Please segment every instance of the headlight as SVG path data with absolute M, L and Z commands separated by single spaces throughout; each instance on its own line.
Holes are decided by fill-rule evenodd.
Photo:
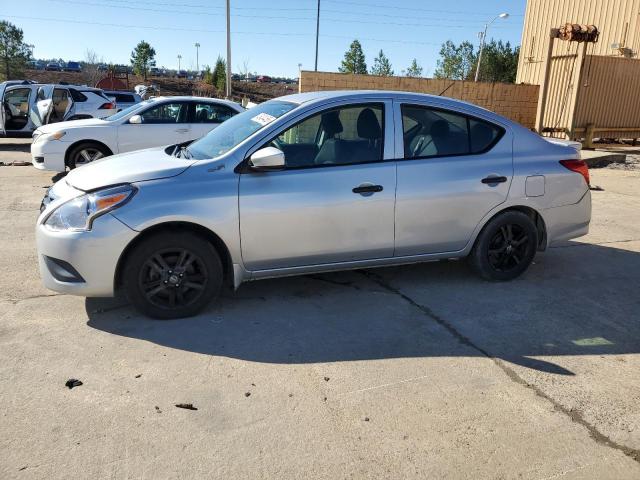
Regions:
M 107 188 L 102 190 L 82 195 L 71 199 L 57 207 L 44 221 L 44 225 L 49 229 L 55 231 L 86 231 L 90 230 L 93 222 L 97 217 L 122 206 L 130 200 L 137 190 L 133 185 L 121 185 L 120 186 Z
M 60 140 L 62 137 L 66 135 L 66 132 L 64 131 L 58 131 L 53 133 L 48 136 L 48 139 L 55 140 Z

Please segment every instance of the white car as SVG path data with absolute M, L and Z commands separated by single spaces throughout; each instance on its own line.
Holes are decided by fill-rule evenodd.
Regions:
M 90 119 L 67 122 L 39 127 L 33 134 L 33 142 L 31 146 L 32 162 L 37 169 L 64 172 L 67 166 L 71 169 L 109 155 L 165 145 L 186 143 L 203 136 L 227 119 L 244 110 L 241 105 L 227 100 L 193 97 L 157 97 L 137 104 L 104 119 Z
M 20 83 L 12 82 L 0 82 L 0 136 L 15 137 L 29 137 L 38 126 L 65 121 L 92 118 L 103 118 L 116 113 L 116 104 L 105 95 L 102 90 L 84 86 L 48 84 L 36 84 L 26 81 Z

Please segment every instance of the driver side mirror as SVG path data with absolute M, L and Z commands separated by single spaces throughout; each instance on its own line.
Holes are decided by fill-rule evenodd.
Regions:
M 274 147 L 265 147 L 253 153 L 250 158 L 248 164 L 251 169 L 257 171 L 261 171 L 280 170 L 285 168 L 285 156 L 282 151 Z
M 141 115 L 134 115 L 129 119 L 128 123 L 131 124 L 142 124 L 143 122 Z

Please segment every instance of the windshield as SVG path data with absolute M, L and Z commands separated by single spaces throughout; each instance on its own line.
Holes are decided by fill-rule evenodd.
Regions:
M 144 106 L 148 105 L 154 102 L 153 100 L 147 100 L 142 102 L 135 104 L 124 109 L 111 116 L 105 118 L 104 120 L 109 121 L 116 121 L 122 119 L 131 113 L 139 109 Z
M 298 106 L 297 104 L 282 101 L 272 100 L 256 106 L 237 115 L 225 121 L 205 136 L 189 145 L 188 150 L 193 157 L 199 159 L 215 158 L 227 152 L 239 144 L 250 136 L 270 123 Z

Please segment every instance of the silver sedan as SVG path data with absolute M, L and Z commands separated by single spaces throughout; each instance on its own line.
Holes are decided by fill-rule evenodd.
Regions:
M 176 145 L 118 155 L 75 169 L 46 193 L 37 225 L 38 255 L 43 282 L 52 290 L 86 296 L 110 296 L 122 288 L 136 307 L 153 318 L 174 318 L 195 315 L 218 295 L 224 283 L 237 288 L 244 281 L 279 276 L 466 257 L 473 270 L 486 280 L 508 281 L 524 273 L 536 254 L 554 243 L 587 234 L 591 215 L 589 172 L 577 148 L 548 140 L 503 117 L 473 105 L 441 97 L 400 92 L 344 91 L 297 94 L 268 101 L 231 118 L 206 136 L 188 145 Z

